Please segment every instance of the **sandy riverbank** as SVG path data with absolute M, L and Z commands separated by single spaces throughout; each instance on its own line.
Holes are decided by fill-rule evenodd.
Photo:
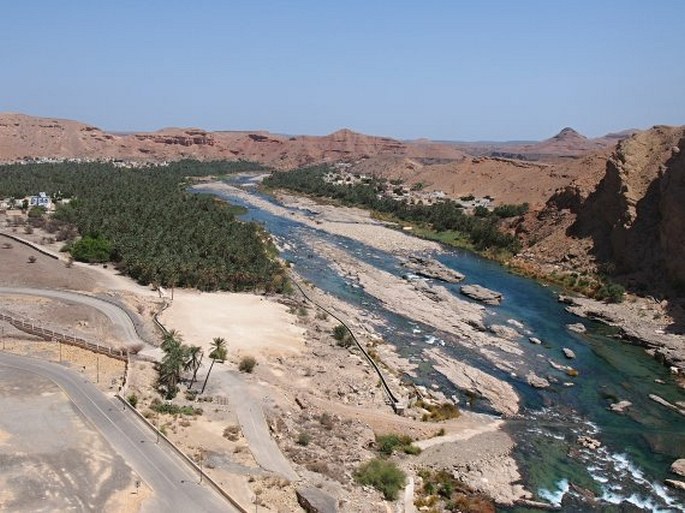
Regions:
M 279 194 L 278 199 L 285 207 L 277 205 L 222 182 L 212 182 L 196 185 L 194 189 L 205 192 L 226 192 L 236 196 L 270 213 L 292 219 L 314 228 L 336 235 L 343 236 L 382 250 L 398 254 L 426 251 L 440 251 L 440 245 L 434 242 L 424 240 L 390 228 L 387 224 L 371 218 L 369 212 L 358 208 L 331 206 L 317 203 L 307 198 L 283 194 Z

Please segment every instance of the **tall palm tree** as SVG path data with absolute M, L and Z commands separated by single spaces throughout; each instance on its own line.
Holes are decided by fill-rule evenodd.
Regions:
M 164 350 L 165 353 L 162 359 L 159 374 L 159 384 L 165 391 L 165 395 L 167 399 L 172 399 L 178 393 L 178 385 L 185 362 L 186 347 L 179 343 L 168 342 L 167 346 Z
M 211 371 L 216 361 L 218 360 L 222 362 L 226 359 L 227 353 L 226 342 L 224 338 L 220 337 L 215 337 L 211 345 L 212 350 L 210 351 L 209 356 L 212 360 L 211 364 L 205 379 L 202 389 L 200 393 L 203 393 L 207 384 Z
M 178 346 L 182 345 L 183 338 L 181 334 L 178 330 L 172 329 L 165 333 L 163 337 L 163 341 L 160 347 L 163 351 L 167 352 L 171 347 Z
M 198 346 L 193 345 L 188 347 L 185 352 L 185 357 L 184 370 L 188 371 L 189 370 L 193 372 L 190 384 L 188 388 L 190 390 L 196 380 L 197 374 L 202 362 L 203 357 L 203 353 L 202 348 Z

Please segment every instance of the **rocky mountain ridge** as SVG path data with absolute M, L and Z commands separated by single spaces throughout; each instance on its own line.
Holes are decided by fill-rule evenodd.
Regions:
M 423 141 L 408 143 L 385 137 L 370 136 L 344 129 L 325 136 L 285 136 L 262 131 L 248 132 L 215 131 L 211 132 L 196 128 L 168 128 L 154 132 L 130 133 L 109 133 L 93 126 L 69 120 L 33 117 L 20 114 L 6 113 L 0 115 L 0 161 L 12 161 L 27 158 L 105 158 L 148 161 L 176 160 L 186 158 L 204 159 L 253 160 L 280 169 L 284 169 L 317 163 L 352 160 L 384 155 L 424 158 L 459 159 L 464 153 L 453 146 Z

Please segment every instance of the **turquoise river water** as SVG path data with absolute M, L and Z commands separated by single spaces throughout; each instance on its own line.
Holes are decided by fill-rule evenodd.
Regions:
M 260 223 L 274 236 L 282 249 L 281 256 L 291 262 L 301 276 L 327 292 L 363 308 L 385 320 L 385 338 L 393 342 L 400 354 L 419 363 L 418 384 L 438 384 L 447 395 L 457 395 L 462 405 L 469 404 L 468 398 L 438 374 L 420 354 L 427 345 L 438 344 L 452 357 L 465 361 L 511 383 L 522 398 L 522 413 L 506 425 L 516 442 L 515 456 L 522 470 L 526 487 L 539 498 L 559 506 L 566 512 L 595 511 L 640 511 L 673 512 L 685 511 L 685 494 L 669 489 L 662 484 L 673 460 L 685 456 L 685 418 L 649 399 L 651 392 L 673 402 L 685 398 L 666 368 L 648 356 L 643 349 L 612 338 L 612 328 L 571 315 L 556 299 L 555 291 L 534 281 L 514 275 L 499 265 L 468 252 L 447 248 L 433 257 L 466 276 L 464 283 L 476 283 L 503 293 L 505 299 L 500 306 L 488 307 L 486 323 L 503 324 L 512 319 L 524 324 L 526 335 L 520 340 L 529 367 L 541 375 L 559 379 L 549 389 L 535 390 L 521 379 L 492 368 L 480 356 L 465 349 L 448 335 L 384 309 L 380 303 L 338 274 L 312 248 L 311 241 L 318 239 L 337 246 L 361 260 L 398 276 L 406 273 L 395 256 L 346 238 L 328 234 L 285 216 L 277 216 L 256 207 L 229 193 L 215 193 L 223 199 L 248 209 L 243 219 Z M 562 347 L 571 348 L 577 356 L 572 365 L 580 372 L 572 387 L 562 385 L 570 378 L 548 366 L 547 357 L 563 362 Z M 593 452 L 578 445 L 578 439 L 582 434 L 601 440 L 602 446 Z M 625 416 L 608 411 L 609 404 L 624 399 L 634 403 Z M 277 200 L 254 191 L 247 176 L 231 182 L 272 203 Z M 591 491 L 599 499 L 593 506 L 572 490 L 572 484 Z M 570 332 L 565 325 L 581 321 L 589 328 L 583 335 Z M 488 411 L 487 405 L 476 402 L 466 406 L 477 411 Z M 526 342 L 528 336 L 538 337 L 545 342 L 541 347 Z M 520 513 L 530 511 L 524 508 L 513 508 L 505 511 Z M 459 286 L 447 285 L 455 295 Z

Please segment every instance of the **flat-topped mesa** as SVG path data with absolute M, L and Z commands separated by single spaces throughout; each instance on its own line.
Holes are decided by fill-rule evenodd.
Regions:
M 402 266 L 408 269 L 418 276 L 437 280 L 448 283 L 457 283 L 463 280 L 466 276 L 445 266 L 441 263 L 435 260 L 418 256 L 410 256 L 409 259 L 403 262 Z
M 503 299 L 503 295 L 499 292 L 488 289 L 479 285 L 465 285 L 460 287 L 460 292 L 471 299 L 492 305 L 499 305 Z

